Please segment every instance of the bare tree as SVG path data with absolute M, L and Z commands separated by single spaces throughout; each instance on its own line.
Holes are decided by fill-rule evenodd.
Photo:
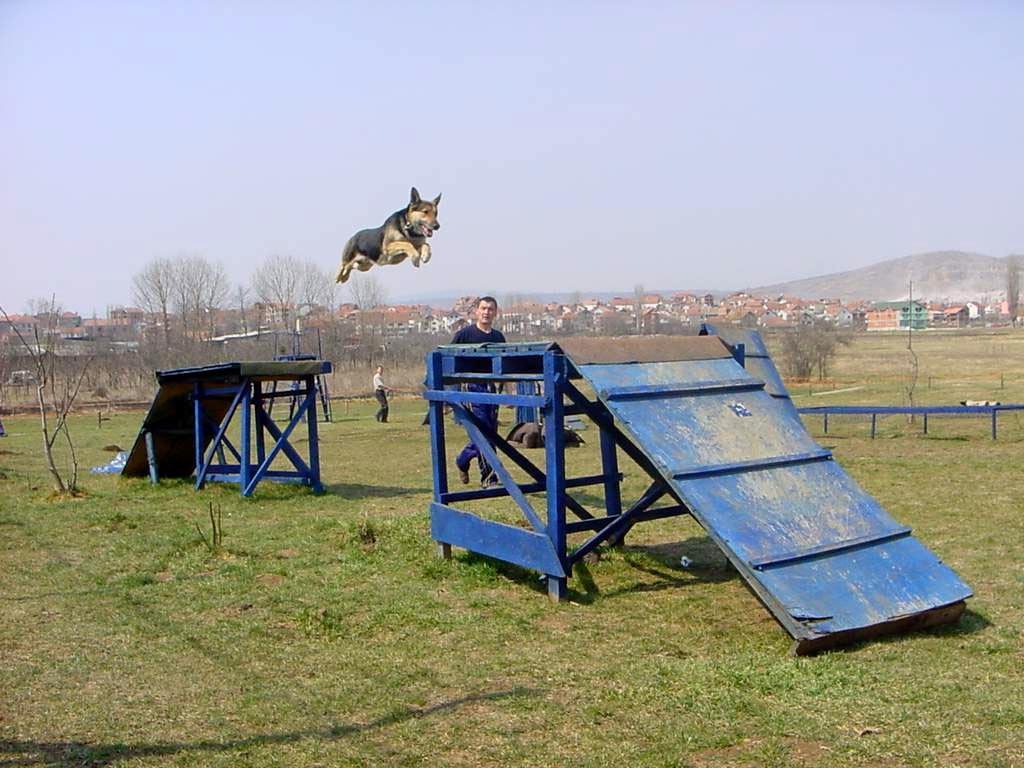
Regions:
M 312 261 L 303 261 L 299 263 L 298 304 L 312 309 L 321 308 L 333 310 L 336 283 L 328 273 Z
M 222 265 L 214 263 L 199 255 L 182 255 L 173 260 L 173 271 L 172 306 L 180 317 L 183 335 L 195 339 L 213 335 L 215 311 L 223 305 L 229 290 L 227 275 Z
M 349 284 L 349 293 L 351 301 L 359 308 L 358 319 L 358 330 L 361 346 L 366 347 L 372 347 L 375 343 L 375 332 L 376 324 L 368 322 L 373 311 L 386 303 L 386 291 L 375 275 L 363 273 L 356 276 Z
M 357 276 L 359 277 L 349 284 L 349 294 L 352 302 L 363 311 L 374 309 L 386 303 L 387 297 L 385 288 L 374 275 L 365 273 Z
M 294 257 L 286 255 L 270 255 L 252 276 L 252 286 L 254 293 L 263 304 L 277 310 L 284 325 L 287 326 L 292 313 L 299 303 L 300 271 L 300 262 Z
M 839 345 L 848 345 L 852 340 L 849 334 L 840 331 L 827 320 L 815 319 L 813 322 L 799 325 L 781 335 L 782 361 L 787 375 L 797 379 L 809 379 L 816 370 L 819 380 L 824 380 L 828 374 L 829 366 L 837 351 Z
M 1006 297 L 1009 316 L 1013 325 L 1016 326 L 1020 307 L 1021 283 L 1021 257 L 1014 255 L 1007 256 Z
M 68 424 L 68 417 L 80 390 L 92 357 L 79 364 L 77 371 L 67 371 L 63 377 L 56 376 L 57 350 L 60 337 L 58 323 L 62 312 L 53 297 L 46 313 L 42 334 L 38 324 L 34 325 L 31 340 L 25 336 L 11 320 L 7 312 L 0 306 L 0 312 L 8 326 L 13 329 L 23 349 L 30 359 L 34 368 L 37 402 L 40 417 L 44 454 L 55 492 L 62 494 L 75 494 L 78 490 L 78 460 Z M 66 442 L 69 463 L 63 472 L 58 468 L 54 453 L 54 446 L 60 437 Z M 54 413 L 54 422 L 50 422 L 50 411 Z
M 645 290 L 643 284 L 637 284 L 634 288 L 633 306 L 635 330 L 636 334 L 642 334 L 643 330 L 643 302 L 645 294 Z
M 237 298 L 240 321 L 243 334 L 248 334 L 248 324 L 246 304 L 248 296 L 248 289 L 240 283 L 237 287 Z
M 172 260 L 165 258 L 156 258 L 147 264 L 142 271 L 133 277 L 132 286 L 133 302 L 150 315 L 159 317 L 163 332 L 165 346 L 170 344 L 170 311 L 175 279 L 175 270 Z

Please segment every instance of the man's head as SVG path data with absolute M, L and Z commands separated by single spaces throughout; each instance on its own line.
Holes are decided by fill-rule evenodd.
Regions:
M 378 374 L 382 374 L 384 369 L 382 365 L 377 365 L 376 368 L 376 373 Z
M 476 324 L 479 329 L 484 331 L 489 332 L 497 315 L 498 309 L 498 305 L 496 299 L 491 296 L 483 296 L 478 298 L 475 311 L 476 317 Z

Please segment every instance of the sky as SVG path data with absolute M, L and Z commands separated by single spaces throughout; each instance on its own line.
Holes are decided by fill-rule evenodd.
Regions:
M 43 295 L 88 315 L 131 302 L 131 278 L 154 258 L 196 253 L 223 264 L 234 284 L 246 284 L 263 259 L 278 253 L 312 261 L 334 275 L 344 241 L 358 229 L 376 226 L 407 202 L 411 185 L 428 197 L 443 193 L 431 262 L 417 270 L 409 263 L 373 270 L 391 300 L 443 295 L 705 288 L 739 288 L 846 270 L 913 253 L 955 249 L 1000 256 L 1024 250 L 1020 189 L 1024 167 L 1024 5 L 1016 2 L 510 2 L 195 2 L 0 0 L 0 306 L 15 313 Z

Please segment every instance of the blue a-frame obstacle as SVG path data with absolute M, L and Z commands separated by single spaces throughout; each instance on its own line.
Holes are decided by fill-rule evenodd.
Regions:
M 301 361 L 237 362 L 156 372 L 159 389 L 122 472 L 124 476 L 149 476 L 154 483 L 162 477 L 189 477 L 194 473 L 196 490 L 210 482 L 236 482 L 243 496 L 251 496 L 261 479 L 304 484 L 321 493 L 317 416 L 318 378 L 331 371 L 331 363 L 319 360 Z M 292 399 L 287 423 L 276 424 L 267 405 L 282 397 Z M 302 421 L 307 425 L 308 461 L 289 441 Z M 279 454 L 291 462 L 292 469 L 270 469 Z M 237 447 L 228 434 L 236 416 L 240 428 Z M 276 392 L 279 382 L 287 386 Z
M 747 333 L 743 343 L 727 344 L 719 337 L 664 337 L 604 340 L 579 338 L 557 343 L 442 346 L 427 356 L 434 499 L 430 507 L 432 536 L 446 558 L 454 545 L 545 573 L 550 597 L 563 599 L 574 564 L 601 545 L 620 543 L 634 525 L 652 519 L 691 514 L 796 642 L 795 653 L 807 653 L 867 636 L 954 621 L 962 613 L 970 588 L 855 484 L 805 430 L 759 337 Z M 448 482 L 444 407 L 447 403 L 502 482 L 499 487 L 453 491 Z M 538 408 L 543 421 L 544 465 L 540 468 L 472 412 L 472 403 Z M 585 415 L 599 428 L 602 473 L 572 478 L 566 476 L 564 424 L 568 415 Z M 460 508 L 464 503 L 509 496 L 523 516 L 527 527 L 513 526 Z M 631 505 L 622 504 L 618 456 L 620 450 L 650 477 L 650 485 Z M 589 511 L 570 494 L 575 487 L 602 485 L 604 511 Z M 481 381 L 517 388 L 517 393 L 462 391 L 452 387 Z M 545 495 L 545 510 L 533 507 L 530 495 Z M 538 388 L 535 394 L 522 394 L 524 382 Z M 528 477 L 522 482 L 511 474 L 514 466 Z

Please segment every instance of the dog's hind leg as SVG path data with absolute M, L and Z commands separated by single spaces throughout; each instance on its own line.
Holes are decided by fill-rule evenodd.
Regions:
M 341 262 L 336 278 L 336 283 L 343 283 L 347 281 L 353 266 L 353 261 L 356 257 L 355 242 L 355 237 L 348 240 L 343 250 Z
M 351 261 L 343 262 L 336 276 L 336 283 L 345 283 L 349 277 L 353 265 Z

